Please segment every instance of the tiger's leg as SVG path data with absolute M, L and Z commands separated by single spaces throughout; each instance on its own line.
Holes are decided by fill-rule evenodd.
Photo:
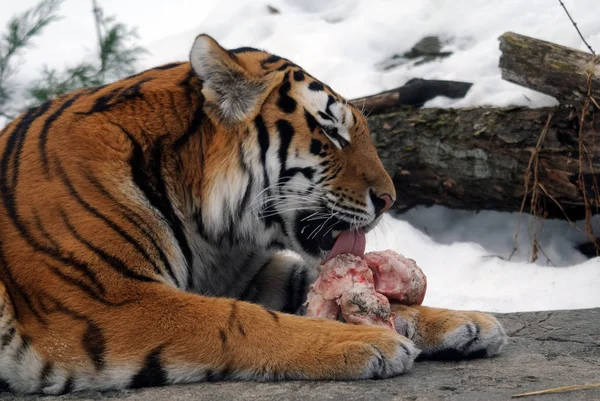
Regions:
M 316 280 L 318 273 L 317 266 L 310 266 L 301 258 L 297 255 L 286 251 L 266 252 L 261 256 L 262 262 L 254 277 L 246 284 L 238 299 L 260 304 L 270 309 L 288 313 L 302 315 L 305 308 L 303 304 L 306 300 L 310 284 Z
M 507 336 L 502 326 L 495 317 L 487 313 L 467 311 L 458 311 L 420 306 L 408 306 L 393 304 L 392 308 L 396 315 L 395 325 L 399 333 L 404 334 L 415 343 L 422 352 L 419 358 L 428 359 L 463 359 L 481 357 L 491 357 L 497 355 L 507 342 Z
M 147 386 L 230 378 L 264 380 L 297 379 L 350 379 L 383 378 L 399 374 L 409 369 L 418 351 L 409 340 L 389 330 L 371 327 L 355 327 L 332 321 L 313 319 L 270 311 L 258 305 L 226 298 L 209 298 L 176 290 L 162 283 L 131 284 L 136 295 L 133 300 L 118 306 L 101 306 L 91 300 L 44 299 L 46 326 L 32 323 L 35 319 L 27 318 L 25 324 L 19 323 L 20 337 L 28 340 L 15 347 L 5 357 L 11 359 L 10 372 L 0 369 L 0 375 L 14 391 L 56 393 L 89 389 L 106 389 Z M 16 377 L 22 366 L 27 363 L 27 376 Z

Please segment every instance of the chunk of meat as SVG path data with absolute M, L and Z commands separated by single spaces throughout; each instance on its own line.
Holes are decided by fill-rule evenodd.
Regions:
M 365 324 L 377 326 L 383 326 L 394 330 L 394 314 L 391 310 L 389 300 L 383 295 L 375 291 L 373 287 L 368 286 L 364 284 L 356 284 L 348 291 L 343 293 L 339 301 L 342 315 L 347 323 L 356 324 Z
M 340 254 L 321 265 L 317 280 L 311 285 L 307 300 L 307 316 L 331 319 L 337 319 L 341 314 L 346 322 L 356 324 L 367 324 L 386 327 L 394 329 L 394 315 L 391 310 L 389 299 L 407 305 L 423 303 L 427 285 L 425 276 L 414 260 L 405 257 L 391 250 L 366 253 L 364 258 L 347 253 Z
M 311 285 L 307 300 L 308 304 L 306 316 L 336 319 L 340 312 L 346 321 L 350 323 L 378 325 L 394 329 L 393 316 L 388 298 L 376 292 L 373 274 L 363 258 L 345 253 L 331 259 L 321 266 L 317 280 Z
M 408 305 L 422 304 L 425 296 L 427 285 L 426 277 L 414 260 L 405 257 L 392 250 L 385 250 L 383 251 L 370 252 L 364 255 L 364 259 L 373 273 L 376 291 L 397 302 Z
M 307 308 L 306 315 L 310 317 L 315 317 L 324 318 L 332 320 L 336 320 L 340 312 L 340 307 L 335 298 L 333 299 L 326 299 L 324 295 L 316 292 L 312 286 L 311 287 L 307 297 Z

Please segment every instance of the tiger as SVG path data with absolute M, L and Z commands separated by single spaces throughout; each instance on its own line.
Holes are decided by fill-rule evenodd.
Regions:
M 250 47 L 227 50 L 208 34 L 195 38 L 187 61 L 163 65 L 100 87 L 79 89 L 26 111 L 0 131 L 0 383 L 3 390 L 18 393 L 59 394 L 88 390 L 100 391 L 218 380 L 351 380 L 391 378 L 410 370 L 415 359 L 491 357 L 499 354 L 508 339 L 497 318 L 488 313 L 391 304 L 401 326 L 398 330 L 306 317 L 304 304 L 310 285 L 342 232 L 364 235 L 374 228 L 396 200 L 396 190 L 370 139 L 368 124 L 363 112 L 290 60 Z

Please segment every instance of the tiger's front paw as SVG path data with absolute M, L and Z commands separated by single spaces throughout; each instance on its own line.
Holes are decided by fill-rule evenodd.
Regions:
M 413 362 L 421 351 L 410 340 L 391 331 L 386 329 L 386 331 L 378 334 L 376 337 L 366 339 L 362 341 L 349 341 L 339 344 L 339 351 L 343 353 L 345 362 L 351 369 L 353 364 L 358 362 L 356 377 L 352 378 L 365 379 L 380 379 L 392 377 L 403 373 L 411 369 Z
M 397 315 L 396 322 L 396 327 L 407 331 L 407 335 L 422 350 L 421 359 L 464 359 L 490 357 L 499 354 L 508 340 L 507 336 L 500 322 L 492 315 L 480 312 L 460 311 L 422 307 L 407 307 L 399 306 L 396 310 Z
M 301 359 L 307 361 L 310 365 L 303 367 L 309 372 L 307 375 L 309 379 L 341 380 L 374 379 L 389 378 L 403 373 L 409 370 L 420 351 L 410 340 L 389 329 L 369 326 L 354 326 L 327 321 L 320 324 L 329 331 L 323 337 L 319 336 L 323 341 L 314 341 L 314 335 L 312 345 Z

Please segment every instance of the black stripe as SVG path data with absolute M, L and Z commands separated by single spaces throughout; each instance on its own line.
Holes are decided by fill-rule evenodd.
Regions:
M 147 78 L 139 79 L 138 81 L 124 89 L 121 87 L 117 87 L 106 95 L 98 98 L 90 110 L 81 114 L 87 115 L 109 111 L 113 107 L 131 100 L 142 98 L 144 96 L 141 90 L 142 84 L 153 80 L 156 78 Z
M 40 134 L 38 144 L 41 157 L 42 165 L 42 169 L 45 176 L 49 179 L 49 171 L 47 149 L 46 150 L 48 136 L 51 126 L 83 93 L 79 93 L 66 101 L 53 113 L 47 118 Z
M 231 331 L 231 328 L 237 319 L 237 302 L 236 300 L 232 300 L 231 304 L 231 308 L 228 320 L 228 327 Z
M 129 302 L 130 301 L 123 301 L 115 303 L 109 301 L 105 299 L 93 288 L 82 280 L 78 278 L 72 277 L 64 273 L 56 267 L 46 263 L 46 265 L 50 270 L 54 274 L 67 283 L 73 285 L 77 287 L 84 292 L 93 299 L 108 306 L 120 306 Z M 102 292 L 104 292 L 104 288 L 102 287 Z
M 65 395 L 72 392 L 74 389 L 74 378 L 73 376 L 69 376 L 66 380 L 63 386 L 63 388 L 58 395 Z
M 349 144 L 349 142 L 339 134 L 338 128 L 330 126 L 323 126 L 323 129 L 328 137 L 333 141 L 334 140 L 338 142 L 340 148 L 343 148 Z
M 36 228 L 43 238 L 50 243 L 50 246 L 56 249 L 61 247 L 59 243 L 53 238 L 43 226 L 39 215 L 36 211 L 34 214 L 34 221 Z
M 60 163 L 57 163 L 57 168 L 59 176 L 68 189 L 70 193 L 83 208 L 95 217 L 101 220 L 124 240 L 131 245 L 153 266 L 155 273 L 162 275 L 161 269 L 139 242 L 132 237 L 116 223 L 110 219 L 82 198 L 78 191 L 77 191 Z M 148 281 L 155 281 L 157 280 L 151 279 Z
M 125 277 L 143 282 L 157 282 L 157 280 L 142 274 L 140 274 L 130 269 L 125 262 L 116 256 L 110 254 L 103 250 L 81 236 L 69 220 L 63 209 L 60 210 L 63 222 L 75 239 L 84 245 L 90 250 L 94 252 L 101 259 L 114 270 Z
M 172 62 L 174 63 L 169 63 L 164 65 L 152 68 L 151 70 L 154 70 L 163 71 L 175 68 L 180 66 L 184 64 L 183 62 Z
M 173 149 L 177 152 L 195 135 L 201 133 L 200 128 L 202 124 L 206 119 L 206 116 L 203 110 L 203 105 L 205 101 L 204 97 L 202 94 L 203 82 L 198 79 L 192 71 L 185 80 L 179 86 L 183 86 L 188 94 L 188 107 L 190 110 L 191 116 L 191 121 L 185 133 L 174 142 Z M 196 107 L 193 104 L 193 96 L 197 96 L 198 98 Z M 171 108 L 176 111 L 176 105 L 174 101 Z M 192 85 L 193 80 L 198 82 Z M 202 153 L 199 157 L 203 157 Z
M 246 187 L 245 192 L 239 207 L 238 212 L 238 220 L 241 220 L 247 208 L 252 193 L 252 189 L 254 185 L 254 181 L 253 176 L 249 171 L 248 176 L 248 183 Z
M 85 92 L 86 93 L 89 95 L 94 94 L 107 87 L 109 85 L 102 85 L 100 86 L 99 86 L 87 89 Z
M 284 112 L 288 114 L 293 113 L 296 109 L 297 103 L 289 94 L 291 87 L 291 83 L 287 74 L 284 78 L 282 83 L 279 88 L 279 92 L 278 107 Z
M 10 392 L 12 391 L 10 386 L 8 382 L 5 380 L 1 378 L 0 379 L 0 392 Z
M 28 112 L 19 123 L 9 138 L 6 145 L 4 155 L 10 157 L 11 153 L 13 157 L 12 190 L 15 191 L 18 179 L 21 153 L 23 148 L 28 131 L 32 123 L 49 109 L 52 103 L 51 102 L 47 102 L 35 109 L 30 110 L 31 114 Z M 8 168 L 8 159 L 5 167 L 4 162 L 4 156 L 2 162 L 3 174 L 8 172 L 3 170 Z M 15 148 L 13 152 L 11 151 Z
M 33 305 L 29 295 L 22 286 L 17 283 L 10 269 L 3 253 L 2 244 L 0 240 L 0 268 L 4 271 L 2 276 L 5 286 L 10 298 L 13 302 L 14 317 L 17 318 L 20 316 L 19 304 L 14 301 L 18 296 L 24 301 L 26 305 L 31 311 L 39 322 L 44 325 L 48 324 L 45 319 L 44 319 Z
M 326 105 L 326 109 L 325 111 L 329 116 L 333 117 L 335 121 L 338 121 L 337 117 L 336 119 L 330 107 L 335 103 L 335 98 L 334 100 L 333 96 L 329 95 L 328 97 L 328 101 Z
M 280 172 L 279 176 L 282 183 L 284 183 L 292 177 L 288 173 L 286 165 L 287 165 L 287 157 L 289 152 L 289 148 L 291 144 L 294 134 L 294 130 L 291 124 L 286 120 L 279 120 L 275 123 L 280 136 L 280 145 L 279 149 L 278 154 L 280 165 Z M 295 172 L 290 171 L 291 175 Z
M 294 63 L 290 62 L 285 62 L 285 63 L 281 65 L 281 66 L 277 68 L 277 71 L 283 71 L 291 67 L 295 67 L 296 65 Z
M 296 70 L 295 72 L 294 70 L 293 76 L 295 81 L 300 82 L 304 80 L 305 78 L 305 74 L 300 70 Z
M 163 367 L 160 359 L 160 355 L 164 346 L 161 345 L 148 354 L 145 360 L 142 369 L 132 378 L 129 388 L 137 388 L 161 386 L 165 385 L 167 382 L 167 373 Z
M 288 277 L 285 290 L 286 298 L 286 302 L 282 310 L 284 312 L 294 314 L 301 306 L 304 302 L 304 298 L 308 287 L 307 279 L 308 274 L 305 268 L 294 266 L 291 271 Z
M 273 240 L 265 247 L 269 250 L 273 250 L 273 249 L 277 250 L 281 250 L 285 249 L 285 245 L 281 242 L 276 240 Z
M 262 68 L 265 69 L 267 69 L 269 64 L 275 63 L 281 60 L 281 57 L 274 55 L 270 55 L 260 63 Z
M 219 333 L 220 338 L 222 342 L 223 346 L 225 346 L 227 342 L 227 337 L 226 333 L 222 330 L 220 330 Z
M 97 371 L 104 369 L 105 363 L 106 341 L 100 328 L 92 321 L 88 321 L 88 327 L 83 336 L 82 341 L 83 348 L 85 349 L 93 362 Z
M 311 167 L 307 167 L 301 168 L 295 167 L 286 170 L 283 173 L 280 177 L 281 182 L 285 182 L 292 178 L 294 176 L 299 173 L 305 176 L 307 179 L 312 181 L 313 178 L 316 170 Z
M 335 122 L 335 119 L 327 114 L 321 111 L 318 111 L 319 116 L 324 119 L 330 121 Z
M 242 47 L 238 48 L 229 50 L 230 53 L 236 54 L 250 52 L 262 52 L 262 51 L 255 48 L 249 47 Z
M 256 282 L 263 271 L 268 267 L 271 262 L 270 258 L 259 268 L 254 276 L 248 283 L 244 291 L 240 296 L 239 299 L 241 300 L 245 300 L 251 302 L 255 300 L 249 298 L 250 292 L 255 286 Z
M 287 156 L 289 151 L 289 147 L 292 141 L 294 134 L 294 129 L 288 120 L 277 120 L 276 125 L 280 138 L 280 144 L 278 154 L 282 172 L 286 169 Z
M 266 195 L 271 199 L 272 191 L 270 187 L 270 182 L 267 171 L 266 155 L 270 145 L 269 134 L 264 121 L 260 115 L 254 119 L 255 126 L 257 130 L 258 140 L 261 152 L 261 161 L 263 172 L 263 189 L 267 187 Z M 275 224 L 278 224 L 284 227 L 283 221 L 280 216 L 269 213 L 268 217 L 260 216 L 264 221 L 267 229 Z M 268 209 L 272 204 L 267 204 L 262 207 Z
M 309 129 L 312 134 L 315 130 L 319 125 L 319 124 L 313 115 L 310 113 L 305 109 L 304 111 L 305 113 L 305 118 Z
M 173 143 L 173 148 L 175 152 L 179 152 L 183 146 L 185 146 L 193 136 L 197 134 L 200 135 L 201 133 L 200 128 L 202 124 L 205 120 L 206 115 L 204 113 L 201 106 L 193 111 L 193 116 L 192 120 L 187 129 L 186 132 Z M 200 105 L 202 105 L 204 101 L 202 97 Z M 199 156 L 203 158 L 203 152 Z
M 121 91 L 122 87 L 114 87 L 110 92 L 105 95 L 98 97 L 93 105 L 88 112 L 82 113 L 77 114 L 90 114 L 107 109 L 109 102 L 112 101 L 115 96 Z
M 324 88 L 323 84 L 317 81 L 314 81 L 310 83 L 308 87 L 310 91 L 323 91 L 324 89 Z
M 233 330 L 232 327 L 236 322 L 237 324 L 237 328 L 241 335 L 245 337 L 246 333 L 237 315 L 237 302 L 238 301 L 234 300 L 232 302 L 231 309 L 228 321 L 228 327 L 230 331 Z
M 53 248 L 44 246 L 34 241 L 33 238 L 27 237 L 28 242 L 36 251 L 44 253 L 55 260 L 73 268 L 77 271 L 85 275 L 92 283 L 100 294 L 105 294 L 105 289 L 103 285 L 97 278 L 95 273 L 87 263 L 79 261 L 60 248 L 60 246 L 41 225 L 40 217 L 35 213 L 34 218 L 35 221 L 40 223 L 38 229 L 41 228 L 40 232 L 44 238 L 49 239 L 55 248 Z M 91 291 L 91 287 L 87 286 Z
M 21 362 L 30 346 L 31 346 L 31 339 L 29 336 L 23 335 L 21 337 L 22 342 L 16 352 L 14 357 L 17 362 Z
M 467 329 L 468 329 L 469 333 L 472 337 L 469 341 L 464 344 L 461 348 L 464 352 L 468 352 L 470 347 L 472 347 L 475 342 L 479 340 L 481 331 L 481 327 L 479 325 L 475 325 L 475 330 L 474 334 L 472 328 L 470 325 L 466 325 Z
M 11 327 L 1 338 L 1 344 L 2 348 L 4 348 L 10 344 L 14 338 L 16 331 L 15 327 Z
M 135 99 L 145 97 L 141 90 L 142 84 L 146 83 L 155 79 L 155 78 L 148 77 L 148 78 L 139 79 L 138 81 L 124 90 L 113 103 L 108 106 L 104 111 L 108 110 L 108 108 L 112 107 L 120 103 L 123 103 Z M 159 113 L 158 115 L 160 116 L 163 114 Z
M 204 102 L 204 98 L 201 92 L 203 83 L 197 76 L 193 69 L 190 68 L 186 76 L 178 85 L 184 91 L 187 101 L 186 110 L 190 109 L 194 112 L 201 110 Z M 191 118 L 194 116 L 187 116 L 186 122 Z M 194 101 L 199 97 L 199 102 Z M 196 105 L 194 104 L 199 103 Z
M 311 144 L 309 150 L 313 155 L 318 155 L 321 153 L 322 149 L 322 142 L 317 139 L 312 138 Z
M 260 148 L 260 158 L 263 168 L 266 168 L 266 156 L 270 145 L 269 134 L 263 119 L 260 115 L 255 118 L 254 123 L 257 130 L 257 135 Z M 269 186 L 266 182 L 264 186 Z
M 220 381 L 219 373 L 211 369 L 210 369 L 206 371 L 206 375 L 205 380 L 208 382 Z
M 188 288 L 191 287 L 193 278 L 190 273 L 193 265 L 192 256 L 192 252 L 183 230 L 183 223 L 175 213 L 173 206 L 168 196 L 166 186 L 162 174 L 162 145 L 159 140 L 146 158 L 140 145 L 131 134 L 118 124 L 114 124 L 120 127 L 132 143 L 133 149 L 129 162 L 131 167 L 133 182 L 141 190 L 150 203 L 163 217 L 171 228 L 186 261 L 188 272 Z
M 197 235 L 205 241 L 209 243 L 213 243 L 213 239 L 209 236 L 205 229 L 203 222 L 202 211 L 200 207 L 198 207 L 197 210 L 194 215 L 193 219 L 196 223 L 196 231 Z
M 86 176 L 95 188 L 104 196 L 115 204 L 120 210 L 124 218 L 142 232 L 143 235 L 150 243 L 158 254 L 159 258 L 166 269 L 169 275 L 179 288 L 181 285 L 175 275 L 175 273 L 162 248 L 149 230 L 153 228 L 133 210 L 126 205 L 118 201 L 102 184 L 95 176 L 88 172 L 87 172 Z
M 244 174 L 248 175 L 248 182 L 245 189 L 244 194 L 238 208 L 238 214 L 237 212 L 238 221 L 241 220 L 250 200 L 250 196 L 251 196 L 254 185 L 254 179 L 251 170 L 245 162 L 243 148 L 240 142 L 239 148 L 240 168 Z
M 51 375 L 52 375 L 54 368 L 54 363 L 50 361 L 45 361 L 44 365 L 40 374 L 40 391 L 49 384 L 49 380 Z
M 279 317 L 276 312 L 273 311 L 268 309 L 265 309 L 270 316 L 274 319 L 276 323 L 279 323 Z
M 84 322 L 87 326 L 87 328 L 82 337 L 81 342 L 82 347 L 85 349 L 93 363 L 97 371 L 102 370 L 105 366 L 106 341 L 104 335 L 98 325 L 93 320 L 66 307 L 61 302 L 50 296 L 47 296 L 48 300 L 54 304 L 53 312 L 58 312 L 63 313 L 76 320 Z

